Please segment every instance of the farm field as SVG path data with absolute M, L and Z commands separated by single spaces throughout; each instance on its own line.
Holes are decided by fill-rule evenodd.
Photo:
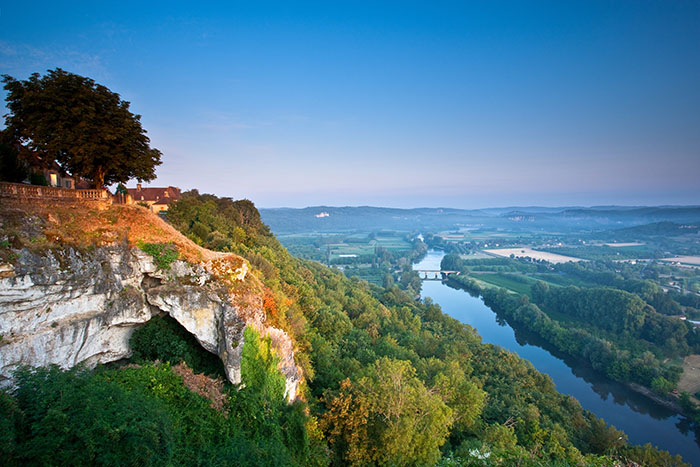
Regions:
M 626 259 L 646 259 L 654 257 L 655 247 L 646 244 L 636 245 L 618 243 L 613 247 L 604 244 L 598 245 L 593 245 L 562 247 L 556 247 L 546 248 L 547 251 L 556 254 L 578 258 L 581 260 L 603 260 Z
M 374 247 L 366 244 L 342 243 L 332 244 L 326 245 L 330 252 L 331 258 L 342 257 L 348 255 L 362 256 L 365 255 L 374 255 Z
M 511 240 L 526 238 L 530 236 L 528 233 L 518 233 L 496 230 L 468 229 L 462 229 L 459 231 L 442 231 L 436 234 L 447 241 L 477 241 L 482 242 L 486 241 Z
M 460 256 L 461 258 L 466 260 L 479 259 L 486 259 L 493 258 L 493 256 L 477 250 L 478 251 L 475 251 L 470 254 L 461 254 Z
M 568 262 L 571 261 L 573 262 L 584 261 L 583 259 L 541 251 L 534 250 L 526 247 L 520 248 L 488 249 L 484 251 L 493 255 L 504 257 L 508 257 L 512 254 L 516 257 L 530 257 L 537 260 L 544 260 L 555 264 Z
M 343 241 L 335 243 L 328 243 L 322 249 L 330 253 L 330 260 L 346 257 L 345 258 L 374 256 L 376 248 L 381 247 L 393 253 L 403 251 L 411 251 L 412 245 L 401 237 L 393 236 L 378 236 L 374 239 L 368 240 L 366 235 L 364 236 L 352 236 L 346 237 Z
M 617 248 L 622 247 L 626 247 L 641 246 L 645 245 L 644 243 L 634 242 L 628 242 L 626 243 L 604 243 L 605 246 L 613 247 Z
M 277 235 L 280 242 L 294 254 L 304 258 L 320 261 L 337 260 L 341 258 L 360 258 L 364 261 L 369 263 L 374 256 L 376 248 L 381 247 L 394 254 L 411 250 L 413 245 L 403 238 L 408 232 L 396 231 L 381 231 L 376 233 L 358 232 L 351 233 L 335 232 L 303 232 Z
M 589 285 L 579 279 L 575 279 L 567 276 L 556 273 L 536 273 L 528 276 L 534 279 L 548 283 L 550 287 L 575 285 L 580 287 Z
M 515 273 L 498 273 L 482 272 L 474 271 L 468 276 L 489 285 L 502 287 L 516 293 L 530 295 L 532 285 L 539 281 L 545 282 L 551 287 L 560 287 L 564 285 L 572 285 L 572 281 L 568 281 L 555 274 L 538 274 L 530 275 Z
M 691 265 L 700 266 L 700 256 L 680 256 L 672 258 L 664 258 L 660 261 L 671 262 L 678 262 L 682 264 L 687 264 Z
M 683 362 L 683 371 L 678 386 L 679 391 L 684 391 L 692 395 L 697 400 L 694 395 L 700 391 L 700 355 L 688 355 Z
M 388 250 L 410 250 L 412 247 L 410 243 L 405 240 L 401 237 L 393 236 L 377 236 L 375 240 L 371 240 L 369 243 L 373 246 L 379 246 L 387 249 Z
M 535 283 L 535 280 L 523 275 L 513 275 L 481 273 L 472 273 L 470 276 L 480 281 L 494 286 L 501 287 L 520 294 L 531 295 L 531 285 Z

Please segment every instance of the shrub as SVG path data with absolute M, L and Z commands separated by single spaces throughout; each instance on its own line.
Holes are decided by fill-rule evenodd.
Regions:
M 19 440 L 14 458 L 8 460 L 7 464 L 56 465 L 159 465 L 169 463 L 172 455 L 171 423 L 161 404 L 154 400 L 126 390 L 113 382 L 93 377 L 91 372 L 83 369 L 61 370 L 56 365 L 48 368 L 30 369 L 20 369 L 16 374 L 17 388 L 14 396 L 23 416 L 21 421 L 23 438 Z
M 154 260 L 159 270 L 169 270 L 171 263 L 178 259 L 179 253 L 176 246 L 171 243 L 150 243 L 139 241 L 136 246 L 154 258 Z

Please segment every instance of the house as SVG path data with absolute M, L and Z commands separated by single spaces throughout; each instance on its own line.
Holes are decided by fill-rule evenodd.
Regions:
M 58 165 L 54 162 L 51 168 L 43 170 L 43 174 L 49 186 L 53 187 L 57 187 L 71 189 L 75 189 L 75 180 L 73 177 L 69 176 L 62 171 Z
M 132 196 L 134 203 L 139 204 L 146 204 L 152 212 L 157 214 L 168 210 L 170 203 L 180 199 L 181 193 L 179 188 L 170 186 L 166 187 L 148 187 L 144 188 L 141 184 L 137 184 L 137 188 L 128 188 L 128 194 Z
M 47 165 L 40 156 L 35 156 L 29 159 L 29 172 L 40 177 L 43 175 L 48 186 L 52 187 L 72 189 L 76 189 L 76 182 L 75 178 L 66 173 L 66 172 L 57 162 L 52 161 Z M 43 184 L 38 181 L 33 182 Z

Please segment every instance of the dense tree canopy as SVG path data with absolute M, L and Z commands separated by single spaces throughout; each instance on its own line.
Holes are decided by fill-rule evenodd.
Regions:
M 383 465 L 431 465 L 436 463 L 440 456 L 439 447 L 445 442 L 453 421 L 453 412 L 438 395 L 426 388 L 422 381 L 415 376 L 415 370 L 408 361 L 393 360 L 385 357 L 378 360 L 367 368 L 367 373 L 355 386 L 347 379 L 341 383 L 339 394 L 334 398 L 327 401 L 329 410 L 322 424 L 328 429 L 330 442 L 338 449 L 347 463 L 365 465 L 376 463 Z
M 250 246 L 266 242 L 271 238 L 268 227 L 262 223 L 259 213 L 252 202 L 248 200 L 233 200 L 229 198 L 221 198 L 208 194 L 200 194 L 196 189 L 182 193 L 182 198 L 171 205 L 167 215 L 168 221 L 194 241 L 199 244 L 211 249 L 223 251 L 233 251 L 237 249 L 237 245 L 246 245 Z
M 461 271 L 464 267 L 463 261 L 459 255 L 453 253 L 449 253 L 442 258 L 440 266 L 441 269 L 444 270 Z
M 141 125 L 140 116 L 130 112 L 128 102 L 121 99 L 119 95 L 87 78 L 56 68 L 42 77 L 37 72 L 25 81 L 18 80 L 8 75 L 3 75 L 4 88 L 8 91 L 6 99 L 10 112 L 6 118 L 7 129 L 13 139 L 41 158 L 47 164 L 56 161 L 63 169 L 73 175 L 90 179 L 96 187 L 117 182 L 125 182 L 132 178 L 148 181 L 155 178 L 155 167 L 160 164 L 161 151 L 150 147 L 150 141 Z

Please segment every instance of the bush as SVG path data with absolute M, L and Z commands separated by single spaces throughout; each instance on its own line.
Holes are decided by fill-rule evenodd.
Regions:
M 48 186 L 48 182 L 44 175 L 40 173 L 34 172 L 29 175 L 29 180 L 31 185 Z
M 169 270 L 171 263 L 178 259 L 179 255 L 177 248 L 173 243 L 150 243 L 139 241 L 136 246 L 154 258 L 154 260 L 159 270 Z
M 22 415 L 15 401 L 5 391 L 0 391 L 0 459 L 16 459 L 17 447 L 17 431 L 20 426 Z
M 20 369 L 16 374 L 17 388 L 15 392 L 15 398 L 23 416 L 20 424 L 23 438 L 19 439 L 14 457 L 5 460 L 7 464 L 62 465 L 161 465 L 169 463 L 172 455 L 171 425 L 162 405 L 137 393 L 130 392 L 110 381 L 93 377 L 89 371 L 82 369 L 60 370 L 56 365 L 48 368 L 32 369 Z

